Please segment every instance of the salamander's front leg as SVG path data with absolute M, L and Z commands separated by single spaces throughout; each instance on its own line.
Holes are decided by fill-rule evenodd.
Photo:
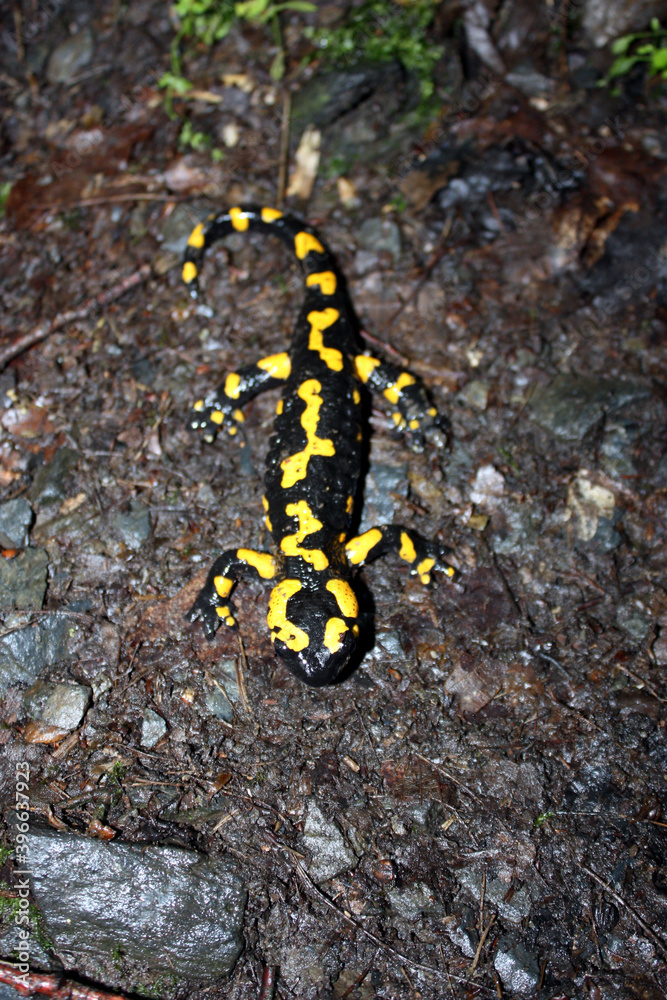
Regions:
M 242 548 L 225 550 L 212 565 L 205 584 L 185 618 L 193 622 L 201 619 L 206 637 L 212 640 L 221 622 L 233 629 L 237 628 L 236 610 L 229 597 L 240 575 L 251 573 L 262 579 L 274 579 L 277 569 L 274 559 L 270 554 Z
M 404 434 L 412 450 L 418 452 L 423 451 L 426 438 L 440 448 L 447 443 L 447 422 L 432 404 L 420 379 L 407 372 L 379 359 L 364 355 L 357 355 L 355 359 L 355 368 L 359 379 L 374 392 L 382 393 L 394 409 L 392 416 L 397 429 Z
M 411 575 L 418 575 L 425 586 L 431 582 L 431 574 L 434 569 L 441 571 L 451 580 L 457 579 L 460 574 L 454 567 L 447 562 L 447 557 L 453 553 L 451 549 L 426 539 L 413 530 L 397 525 L 382 525 L 370 529 L 362 534 L 349 540 L 345 546 L 348 562 L 353 565 L 361 565 L 393 550 L 409 564 Z
M 198 400 L 194 405 L 190 422 L 191 429 L 200 431 L 205 441 L 211 444 L 219 430 L 224 430 L 231 436 L 235 436 L 244 420 L 242 408 L 248 401 L 260 393 L 281 385 L 290 374 L 291 366 L 289 355 L 285 352 L 261 359 L 257 364 L 245 366 L 234 372 L 230 372 L 220 386 L 203 399 Z

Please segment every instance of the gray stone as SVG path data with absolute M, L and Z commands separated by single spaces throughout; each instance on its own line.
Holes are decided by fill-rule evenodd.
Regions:
M 50 56 L 47 68 L 47 77 L 50 83 L 68 83 L 86 66 L 90 63 L 93 56 L 94 48 L 93 36 L 89 28 L 85 28 L 57 46 Z
M 494 959 L 494 966 L 507 990 L 522 996 L 527 996 L 533 993 L 539 981 L 540 975 L 537 957 L 528 951 L 519 943 L 509 936 L 504 936 L 499 941 Z
M 399 257 L 401 252 L 401 240 L 399 227 L 393 220 L 386 218 L 373 218 L 365 221 L 360 228 L 358 235 L 358 242 L 361 249 L 376 252 L 386 251 L 392 254 L 395 262 Z
M 647 387 L 618 379 L 603 379 L 573 374 L 559 374 L 545 387 L 538 388 L 531 399 L 529 409 L 534 420 L 557 437 L 566 440 L 581 440 L 602 418 L 606 412 L 646 396 L 649 391 Z
M 67 480 L 78 459 L 78 453 L 73 449 L 66 447 L 60 447 L 50 462 L 40 467 L 34 476 L 33 481 L 28 491 L 29 498 L 46 505 L 64 499 Z
M 20 683 L 31 684 L 42 670 L 66 658 L 68 651 L 73 645 L 75 637 L 72 633 L 72 619 L 64 615 L 53 615 L 27 627 L 20 627 L 0 638 L 0 694 L 9 686 Z M 5 622 L 6 628 L 11 623 Z
M 30 880 L 32 892 L 57 955 L 68 969 L 75 968 L 90 977 L 109 982 L 118 981 L 117 956 L 121 954 L 123 969 L 127 976 L 133 963 L 178 977 L 211 982 L 230 972 L 242 948 L 242 923 L 247 894 L 235 863 L 172 847 L 139 846 L 75 836 L 50 830 L 32 829 L 29 835 Z
M 207 689 L 205 697 L 206 708 L 214 716 L 226 722 L 231 722 L 233 718 L 233 706 L 240 701 L 240 696 L 234 659 L 227 658 L 220 661 L 216 673 L 215 684 Z
M 147 749 L 154 747 L 165 735 L 167 731 L 167 726 L 165 721 L 158 713 L 148 707 L 144 713 L 142 727 L 141 746 Z
M 600 3 L 596 0 L 584 0 L 577 6 L 581 13 L 583 30 L 595 47 L 600 48 L 622 35 L 635 31 L 641 31 L 648 25 L 652 17 L 661 17 L 664 13 L 664 4 L 659 0 L 643 0 L 637 4 L 624 0 L 608 0 L 604 3 Z
M 637 642 L 642 642 L 651 624 L 651 617 L 643 603 L 637 599 L 630 597 L 619 602 L 616 611 L 616 620 L 618 625 L 633 639 Z
M 520 923 L 529 914 L 533 901 L 533 894 L 529 886 L 524 886 L 516 890 L 507 901 L 509 884 L 498 878 L 487 880 L 485 886 L 485 897 L 503 919 L 512 923 Z M 481 901 L 482 886 L 483 882 L 481 875 L 477 871 L 470 869 L 462 869 L 456 874 L 460 884 L 469 890 L 477 901 Z
M 509 503 L 504 505 L 502 511 L 504 524 L 502 524 L 498 531 L 494 530 L 492 538 L 492 545 L 494 552 L 501 554 L 510 554 L 517 551 L 523 551 L 529 547 L 534 547 L 539 543 L 542 520 L 542 513 L 537 509 L 526 504 L 516 505 Z
M 116 511 L 109 517 L 109 523 L 116 533 L 127 547 L 135 551 L 140 549 L 146 540 L 150 537 L 151 529 L 150 513 L 148 507 L 140 501 L 133 499 L 129 503 L 130 508 L 129 512 Z
M 406 497 L 408 492 L 408 470 L 406 464 L 396 466 L 371 461 L 371 465 L 364 486 L 364 500 L 360 528 L 360 533 L 380 523 L 390 523 L 394 520 L 395 506 L 394 497 L 399 496 Z
M 481 380 L 472 380 L 460 391 L 460 399 L 470 406 L 481 411 L 486 410 L 488 402 L 489 390 L 489 384 Z
M 74 684 L 55 684 L 42 709 L 41 720 L 63 729 L 72 730 L 77 728 L 81 721 L 91 702 L 91 689 L 86 686 Z
M 0 546 L 7 549 L 16 548 L 25 548 L 28 543 L 28 532 L 32 521 L 33 513 L 30 505 L 24 497 L 19 497 L 4 503 L 0 504 Z
M 390 93 L 398 87 L 400 79 L 400 70 L 396 64 L 368 62 L 337 71 L 316 76 L 302 87 L 295 96 L 292 109 L 293 132 L 297 135 L 308 125 L 324 128 L 334 122 L 347 112 L 356 108 L 379 88 Z
M 657 487 L 667 487 L 667 452 L 665 452 L 661 458 L 655 470 L 653 478 L 654 482 Z
M 197 224 L 207 218 L 210 212 L 203 210 L 199 211 L 191 205 L 183 203 L 177 206 L 174 210 L 162 223 L 160 227 L 160 235 L 163 249 L 182 255 L 186 247 L 188 239 Z
M 22 610 L 41 609 L 46 591 L 47 581 L 48 553 L 43 548 L 27 548 L 12 558 L 0 560 L 0 608 Z
M 450 919 L 445 924 L 445 931 L 452 943 L 456 947 L 468 958 L 473 958 L 476 951 L 476 944 L 473 935 L 464 927 L 462 922 L 458 920 L 455 921 Z
M 441 917 L 444 912 L 444 906 L 425 883 L 417 883 L 408 887 L 392 889 L 387 893 L 394 909 L 406 920 L 415 920 L 422 916 Z
M 308 868 L 311 875 L 316 882 L 324 882 L 336 875 L 354 868 L 357 863 L 356 857 L 345 841 L 336 823 L 326 818 L 312 799 L 308 806 L 308 811 L 304 826 L 303 842 L 311 858 Z
M 554 80 L 545 76 L 529 67 L 517 67 L 516 69 L 507 73 L 505 77 L 506 82 L 520 91 L 527 97 L 531 97 L 550 96 L 554 89 Z
M 636 424 L 629 421 L 617 420 L 611 420 L 606 422 L 600 450 L 602 454 L 601 463 L 604 469 L 610 476 L 618 478 L 635 476 L 637 470 L 632 460 L 632 456 L 639 437 L 639 429 Z

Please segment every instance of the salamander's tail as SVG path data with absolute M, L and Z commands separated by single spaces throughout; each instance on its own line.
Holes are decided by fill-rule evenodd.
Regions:
M 337 281 L 337 272 L 332 256 L 312 229 L 294 216 L 272 208 L 249 205 L 231 208 L 210 218 L 196 226 L 189 238 L 184 258 L 182 276 L 193 298 L 197 297 L 199 268 L 206 249 L 214 242 L 235 232 L 258 231 L 278 236 L 295 254 L 305 274 L 307 287 L 317 285 L 324 294 L 333 294 Z

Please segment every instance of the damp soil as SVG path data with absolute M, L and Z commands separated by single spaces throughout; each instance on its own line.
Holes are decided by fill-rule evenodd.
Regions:
M 633 78 L 615 95 L 593 84 L 611 58 L 579 25 L 575 38 L 519 5 L 505 5 L 491 35 L 502 69 L 487 67 L 444 17 L 438 23 L 447 55 L 437 72 L 441 107 L 425 125 L 414 80 L 394 64 L 337 71 L 299 62 L 307 44 L 287 19 L 288 77 L 278 86 L 268 77 L 267 34 L 246 24 L 212 50 L 191 50 L 186 69 L 203 96 L 182 111 L 224 151 L 222 162 L 178 146 L 180 123 L 168 117 L 155 79 L 166 69 L 173 30 L 164 4 L 55 6 L 18 53 L 6 40 L 1 157 L 11 191 L 0 229 L 4 346 L 149 265 L 147 279 L 87 316 L 66 323 L 9 362 L 0 376 L 1 711 L 0 746 L 6 846 L 12 847 L 15 763 L 29 762 L 31 824 L 115 843 L 177 847 L 231 863 L 247 890 L 241 954 L 229 975 L 143 978 L 117 955 L 100 981 L 86 957 L 90 927 L 81 913 L 81 950 L 43 939 L 34 962 L 106 988 L 169 997 L 256 998 L 268 967 L 283 998 L 531 997 L 659 1000 L 667 991 L 666 519 L 667 205 L 664 91 Z M 461 582 L 425 588 L 389 556 L 360 572 L 368 649 L 352 675 L 336 686 L 309 690 L 273 656 L 266 626 L 267 587 L 247 583 L 236 594 L 241 633 L 220 631 L 212 643 L 183 618 L 220 549 L 238 545 L 264 549 L 262 471 L 276 400 L 264 395 L 247 405 L 244 440 L 201 444 L 187 429 L 189 406 L 231 369 L 285 349 L 301 297 L 301 278 L 280 243 L 236 236 L 210 251 L 201 277 L 206 310 L 196 309 L 181 285 L 179 255 L 192 225 L 215 206 L 276 202 L 287 90 L 295 107 L 289 164 L 309 119 L 322 130 L 322 157 L 311 196 L 285 205 L 317 226 L 345 274 L 367 347 L 421 375 L 452 429 L 449 448 L 414 454 L 399 437 L 380 401 L 368 402 L 367 477 L 359 523 L 400 522 L 453 547 Z M 511 40 L 520 25 L 533 62 L 527 70 Z M 14 899 L 11 855 L 2 867 L 3 900 Z

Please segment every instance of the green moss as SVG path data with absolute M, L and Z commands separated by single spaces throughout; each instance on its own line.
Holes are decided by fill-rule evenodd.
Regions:
M 349 64 L 360 60 L 381 61 L 397 60 L 408 70 L 416 73 L 419 80 L 422 99 L 427 100 L 434 92 L 433 70 L 442 53 L 442 47 L 434 44 L 429 39 L 428 30 L 432 22 L 439 0 L 414 0 L 403 5 L 390 0 L 366 0 L 360 6 L 352 9 L 339 27 L 307 29 L 306 33 L 318 47 L 324 59 L 338 65 Z
M 21 909 L 19 899 L 12 895 L 13 889 L 11 885 L 5 882 L 0 882 L 0 923 L 6 926 L 13 924 Z M 43 950 L 47 951 L 53 949 L 53 943 L 49 937 L 44 926 L 42 915 L 34 903 L 30 903 L 28 909 L 29 924 L 31 934 Z

